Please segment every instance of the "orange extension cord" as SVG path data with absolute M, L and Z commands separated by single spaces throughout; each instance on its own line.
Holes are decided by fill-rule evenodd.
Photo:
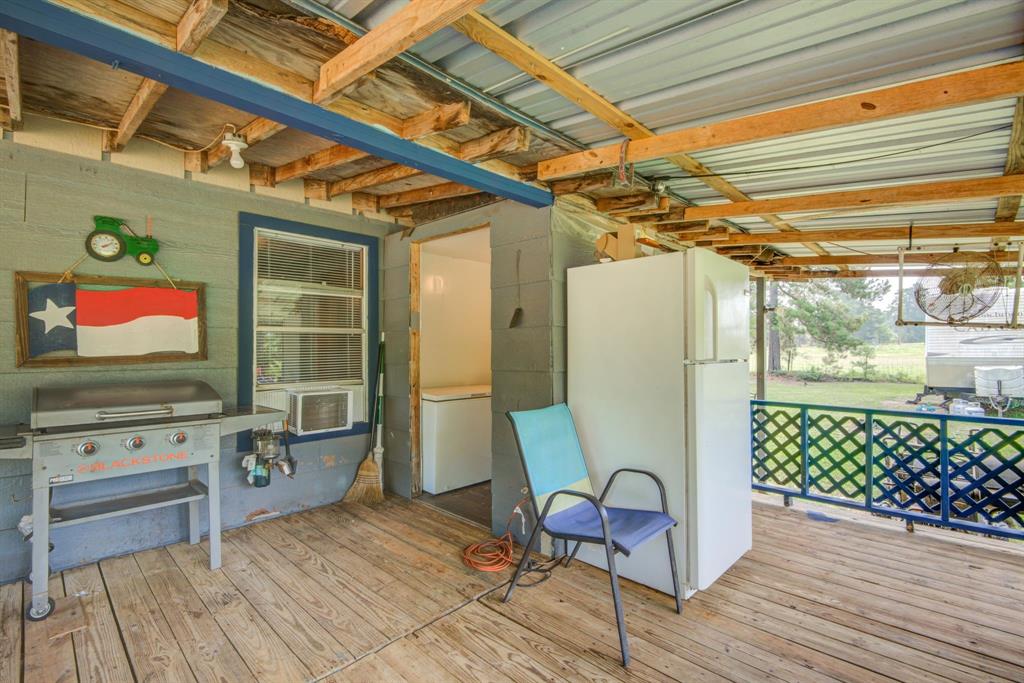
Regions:
M 514 563 L 513 550 L 513 538 L 510 528 L 512 522 L 516 514 L 523 514 L 521 507 L 528 500 L 524 498 L 515 505 L 506 523 L 506 531 L 500 538 L 492 538 L 467 546 L 463 551 L 463 564 L 480 571 L 493 572 L 503 571 Z

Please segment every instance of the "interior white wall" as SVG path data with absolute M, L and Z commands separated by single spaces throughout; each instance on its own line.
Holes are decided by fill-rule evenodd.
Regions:
M 420 307 L 421 353 L 420 362 L 421 384 L 423 388 L 445 386 L 491 384 L 490 263 L 451 257 L 431 253 L 425 248 L 421 255 L 421 300 Z

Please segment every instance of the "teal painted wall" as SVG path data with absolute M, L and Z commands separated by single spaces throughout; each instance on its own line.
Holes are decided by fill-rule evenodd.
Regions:
M 335 229 L 380 236 L 395 226 L 292 202 L 133 169 L 101 161 L 32 148 L 3 139 L 0 150 L 0 425 L 29 421 L 32 387 L 93 382 L 140 382 L 161 378 L 193 378 L 207 381 L 223 396 L 226 407 L 235 405 L 237 345 L 238 213 L 249 212 Z M 84 253 L 82 244 L 96 214 L 124 217 L 133 227 L 145 229 L 145 216 L 153 216 L 155 235 L 161 241 L 160 262 L 174 277 L 207 283 L 208 361 L 64 369 L 20 369 L 15 367 L 13 272 L 19 270 L 62 272 Z M 275 476 L 271 487 L 256 490 L 246 485 L 232 437 L 222 440 L 222 511 L 225 527 L 238 526 L 265 512 L 289 512 L 338 500 L 347 488 L 367 447 L 366 435 L 300 444 L 294 449 L 301 465 L 295 480 Z M 57 569 L 74 566 L 103 557 L 184 540 L 186 528 L 185 509 L 173 508 L 53 531 L 51 565 Z M 0 461 L 0 583 L 26 576 L 30 546 L 15 528 L 19 519 L 31 509 L 29 461 Z M 59 489 L 54 502 L 95 497 L 170 482 L 181 475 L 169 472 L 130 477 Z M 77 269 L 82 273 L 158 278 L 157 270 L 143 268 L 127 258 L 109 265 L 88 258 Z

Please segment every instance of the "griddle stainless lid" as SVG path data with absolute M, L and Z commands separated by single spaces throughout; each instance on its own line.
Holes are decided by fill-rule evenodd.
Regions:
M 222 413 L 222 400 L 218 393 L 205 382 L 194 380 L 172 380 L 158 382 L 86 385 L 38 388 L 34 390 L 31 427 L 35 429 L 84 425 L 97 425 L 129 421 L 160 420 Z

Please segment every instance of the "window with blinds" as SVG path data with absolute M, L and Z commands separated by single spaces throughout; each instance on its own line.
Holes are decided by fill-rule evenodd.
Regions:
M 362 385 L 366 372 L 365 247 L 340 242 L 259 229 L 255 241 L 255 390 L 262 391 L 315 387 L 326 385 Z

